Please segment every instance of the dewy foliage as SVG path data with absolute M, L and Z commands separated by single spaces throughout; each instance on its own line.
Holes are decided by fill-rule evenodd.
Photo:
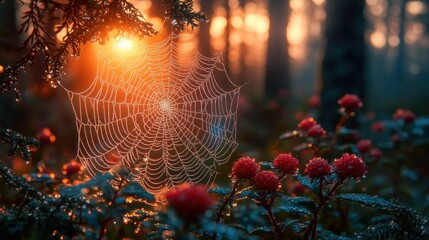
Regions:
M 15 132 L 10 129 L 4 129 L 0 128 L 0 141 L 8 144 L 10 147 L 8 151 L 8 155 L 11 156 L 18 156 L 23 158 L 24 160 L 29 161 L 31 158 L 30 148 L 38 148 L 40 144 L 39 141 L 33 138 L 24 136 L 22 134 Z

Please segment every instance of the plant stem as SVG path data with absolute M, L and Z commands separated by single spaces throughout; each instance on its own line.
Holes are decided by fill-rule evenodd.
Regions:
M 283 230 L 282 228 L 277 221 L 271 209 L 273 203 L 275 199 L 275 196 L 271 197 L 268 203 L 266 198 L 263 198 L 261 201 L 262 206 L 264 207 L 267 212 L 274 230 L 278 239 L 284 239 L 283 234 Z
M 311 221 L 304 235 L 304 239 L 315 239 L 317 231 L 317 224 L 320 212 L 323 208 L 326 203 L 329 202 L 330 198 L 335 192 L 338 187 L 343 183 L 344 180 L 341 176 L 340 179 L 336 182 L 332 186 L 329 190 L 326 196 L 323 195 L 323 179 L 320 179 L 319 186 L 318 194 L 319 202 L 317 208 L 313 213 L 313 216 Z
M 347 122 L 352 116 L 352 115 L 348 113 L 344 113 L 346 114 L 343 114 L 336 126 L 336 128 L 334 138 L 332 142 L 332 147 L 335 146 L 338 140 L 339 135 L 341 130 Z
M 220 222 L 221 219 L 223 215 L 223 210 L 224 212 L 225 208 L 229 202 L 235 194 L 237 192 L 237 188 L 241 180 L 242 179 L 237 179 L 237 180 L 234 184 L 230 194 L 224 199 L 224 201 L 219 209 L 217 213 L 216 222 L 216 223 Z
M 241 180 L 242 179 L 237 179 L 235 183 L 233 185 L 231 192 L 224 200 L 222 204 L 217 213 L 216 219 L 216 223 L 219 223 L 222 218 L 225 208 L 229 202 L 233 197 L 236 193 L 237 192 L 237 188 Z M 211 236 L 213 237 L 210 239 L 216 239 L 217 235 L 217 233 Z

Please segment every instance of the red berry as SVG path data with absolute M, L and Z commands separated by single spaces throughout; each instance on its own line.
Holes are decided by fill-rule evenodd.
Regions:
M 394 113 L 393 118 L 395 120 L 402 120 L 406 123 L 410 123 L 414 122 L 416 117 L 414 113 L 412 111 L 405 109 L 399 109 Z
M 284 154 L 280 154 L 274 159 L 273 164 L 276 167 L 281 170 L 283 174 L 294 174 L 298 171 L 299 167 L 299 161 L 290 154 L 286 154 L 282 153 Z
M 62 173 L 68 177 L 81 173 L 83 169 L 82 165 L 77 162 L 77 161 L 73 159 L 70 162 L 63 165 L 63 169 Z
M 326 131 L 318 124 L 315 125 L 309 129 L 308 128 L 307 135 L 310 137 L 320 137 L 326 135 Z
M 343 177 L 348 177 L 359 178 L 363 176 L 364 174 L 368 172 L 368 169 L 362 159 L 353 154 L 351 155 L 347 154 L 343 154 L 341 158 L 335 160 L 334 164 L 338 173 Z
M 370 155 L 372 158 L 381 158 L 383 155 L 382 151 L 380 149 L 374 148 L 372 150 L 371 148 Z
M 310 117 L 308 118 L 306 118 L 301 121 L 298 125 L 298 126 L 301 130 L 305 131 L 309 130 L 309 129 L 317 124 L 316 120 Z
M 316 108 L 320 106 L 321 102 L 320 97 L 318 95 L 315 95 L 311 96 L 309 100 L 309 104 L 312 108 Z
M 257 174 L 259 170 L 259 165 L 254 161 L 256 160 L 249 157 L 242 157 L 235 162 L 232 168 L 232 176 L 239 179 L 246 179 L 250 180 Z
M 40 142 L 45 143 L 51 143 L 55 142 L 56 138 L 54 134 L 53 134 L 49 128 L 43 128 L 41 131 L 40 130 L 36 136 L 36 137 Z
M 363 139 L 359 141 L 356 145 L 360 153 L 365 153 L 369 151 L 370 151 L 372 145 L 371 140 L 367 139 Z
M 198 216 L 206 212 L 214 202 L 213 200 L 204 188 L 197 186 L 182 185 L 184 186 L 173 189 L 166 193 L 166 198 L 170 207 L 172 207 L 180 217 L 187 221 L 195 221 Z
M 342 97 L 342 98 L 338 100 L 338 104 L 343 108 L 347 110 L 355 111 L 363 106 L 363 104 L 361 100 L 357 95 L 353 94 L 347 94 Z
M 308 177 L 313 178 L 322 178 L 325 176 L 330 174 L 332 170 L 332 168 L 331 166 L 325 159 L 321 158 L 313 158 L 307 165 L 306 163 L 305 173 Z
M 280 182 L 278 178 L 273 171 L 261 171 L 256 174 L 256 175 L 253 179 L 253 185 L 259 190 L 271 192 L 273 192 L 277 191 L 280 187 Z
M 372 127 L 372 131 L 376 133 L 380 133 L 384 132 L 384 123 L 379 121 L 380 122 L 375 122 L 373 123 L 371 129 Z

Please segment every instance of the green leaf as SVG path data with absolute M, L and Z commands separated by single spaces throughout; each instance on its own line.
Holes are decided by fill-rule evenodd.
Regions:
M 283 198 L 287 201 L 292 202 L 292 203 L 301 205 L 306 206 L 313 208 L 317 207 L 316 206 L 316 202 L 312 199 L 307 197 L 302 197 L 302 196 L 300 197 L 291 197 Z
M 299 152 L 304 150 L 308 148 L 311 148 L 309 144 L 307 143 L 303 143 L 301 144 L 300 144 L 294 147 L 293 149 L 295 152 Z
M 247 198 L 245 197 L 252 198 L 259 198 L 260 196 L 251 189 L 248 189 L 241 191 L 236 194 L 237 198 Z
M 321 180 L 317 179 L 312 179 L 305 177 L 301 175 L 297 175 L 295 178 L 305 187 L 311 190 L 316 193 L 318 192 L 319 181 Z
M 329 240 L 333 239 L 338 240 L 349 240 L 350 238 L 342 236 L 340 236 L 328 230 L 322 228 L 318 228 L 317 232 L 319 236 L 320 239 L 325 240 Z
M 261 161 L 260 166 L 267 169 L 275 169 L 274 165 L 270 162 L 262 162 Z
M 352 193 L 354 194 L 344 194 L 334 195 L 333 198 L 336 199 L 340 199 L 360 204 L 380 209 L 389 210 L 395 210 L 399 208 L 395 203 L 386 200 L 378 196 L 373 196 L 365 194 L 358 194 Z
M 144 199 L 153 202 L 155 201 L 155 199 L 154 195 L 151 194 L 142 188 L 142 186 L 136 182 L 130 182 L 123 188 L 122 193 L 125 196 L 131 196 L 137 198 Z
M 349 135 L 358 134 L 359 132 L 355 129 L 350 129 L 346 127 L 344 127 L 340 129 L 339 134 L 342 135 Z
M 295 131 L 290 131 L 286 132 L 279 136 L 279 140 L 283 140 L 293 137 L 298 136 L 302 133 L 299 131 L 293 130 Z
M 277 213 L 284 212 L 292 214 L 305 215 L 311 215 L 311 211 L 310 211 L 307 209 L 302 207 L 292 206 L 283 206 L 275 208 L 271 211 L 276 214 Z
M 317 203 L 313 200 L 311 198 L 305 197 L 284 197 L 283 199 L 282 197 L 282 202 L 286 205 L 291 205 L 295 207 L 299 207 L 304 208 L 311 210 L 312 210 L 316 209 L 317 205 Z
M 419 117 L 414 123 L 415 126 L 422 127 L 428 127 L 429 125 L 429 118 L 427 117 Z
M 261 227 L 255 228 L 247 234 L 252 235 L 259 235 L 264 234 L 271 233 L 273 232 L 273 228 L 272 227 L 264 226 L 265 227 Z
M 228 195 L 230 194 L 232 190 L 230 188 L 218 187 L 214 187 L 216 188 L 212 188 L 207 191 L 210 193 L 214 193 L 218 195 Z
M 296 221 L 298 222 L 294 222 L 290 224 L 292 229 L 295 233 L 299 233 L 303 232 L 307 229 L 308 223 L 306 222 Z
M 296 224 L 302 221 L 298 219 L 287 219 L 280 223 L 280 225 L 284 228 L 286 228 L 293 224 Z
M 390 222 L 395 219 L 394 218 L 394 217 L 390 215 L 380 215 L 382 216 L 377 216 L 371 219 L 370 223 L 373 224 L 379 224 L 383 223 Z

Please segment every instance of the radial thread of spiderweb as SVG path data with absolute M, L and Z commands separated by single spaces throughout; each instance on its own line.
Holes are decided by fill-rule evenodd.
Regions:
M 77 159 L 81 161 L 91 176 L 106 172 L 114 173 L 121 168 L 131 169 L 135 180 L 139 181 L 144 188 L 150 192 L 155 193 L 166 190 L 183 183 L 211 185 L 217 174 L 216 168 L 227 161 L 236 148 L 237 110 L 240 86 L 233 83 L 226 73 L 221 53 L 210 57 L 203 56 L 191 46 L 177 44 L 183 37 L 172 33 L 167 39 L 151 44 L 141 42 L 131 50 L 131 54 L 123 55 L 110 48 L 100 48 L 98 55 L 97 76 L 89 87 L 81 92 L 72 91 L 66 88 L 75 114 L 78 137 Z

